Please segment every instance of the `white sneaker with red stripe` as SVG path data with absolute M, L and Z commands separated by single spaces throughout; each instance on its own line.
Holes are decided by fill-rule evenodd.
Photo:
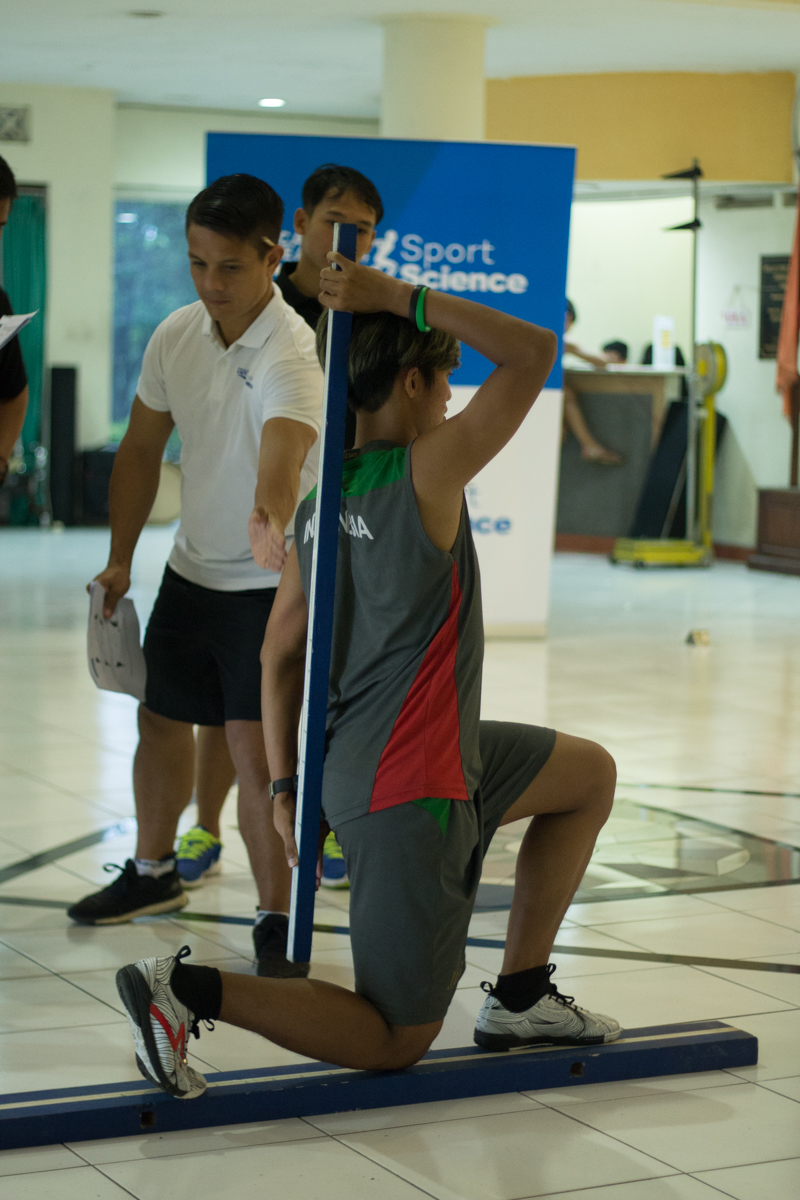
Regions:
M 188 1065 L 186 1054 L 187 1040 L 190 1034 L 197 1031 L 197 1021 L 193 1013 L 179 1001 L 169 985 L 172 973 L 178 961 L 190 952 L 185 946 L 175 957 L 144 959 L 124 967 L 116 975 L 117 989 L 127 1012 L 135 1044 L 137 1066 L 143 1076 L 177 1098 L 188 1099 L 197 1097 L 206 1090 L 207 1082 L 201 1074 Z

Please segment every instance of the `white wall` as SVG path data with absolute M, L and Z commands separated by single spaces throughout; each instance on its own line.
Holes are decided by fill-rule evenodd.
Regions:
M 730 420 L 717 465 L 714 526 L 715 541 L 749 547 L 755 544 L 758 487 L 787 485 L 790 433 L 774 390 L 775 362 L 758 360 L 760 255 L 790 253 L 794 210 L 776 202 L 773 208 L 717 209 L 712 196 L 703 197 L 698 248 L 698 341 L 718 340 L 726 350 L 729 368 L 728 381 L 719 396 L 718 407 Z M 657 312 L 675 316 L 677 342 L 686 353 L 690 345 L 691 235 L 664 229 L 692 218 L 692 203 L 687 199 L 580 201 L 574 203 L 567 291 L 579 314 L 571 337 L 585 348 L 596 351 L 605 341 L 618 338 L 629 342 L 632 360 L 638 360 L 644 345 L 651 340 L 652 318 Z M 752 316 L 748 329 L 727 329 L 721 316 L 737 285 Z
M 664 232 L 665 228 L 692 219 L 691 200 L 681 198 L 639 200 L 581 201 L 573 203 L 568 273 L 567 294 L 576 307 L 579 317 L 569 337 L 595 353 L 605 341 L 621 339 L 629 344 L 631 361 L 639 361 L 642 350 L 652 339 L 652 317 L 661 313 L 675 317 L 677 342 L 686 353 L 690 341 L 691 263 L 691 235 L 683 232 Z
M 757 512 L 757 487 L 788 486 L 790 439 L 789 424 L 782 415 L 781 398 L 775 393 L 775 360 L 758 360 L 760 255 L 790 254 L 795 210 L 777 202 L 772 208 L 716 209 L 710 198 L 702 203 L 698 271 L 698 340 L 716 340 L 724 346 L 728 359 L 728 381 L 719 396 L 718 406 L 731 422 L 719 462 L 718 488 L 715 503 L 715 537 L 717 541 L 746 546 L 755 545 Z M 721 316 L 736 288 L 752 316 L 747 329 L 728 329 Z
M 49 364 L 78 365 L 78 438 L 80 445 L 99 445 L 107 439 L 110 416 L 112 283 L 112 211 L 114 144 L 114 97 L 111 91 L 0 83 L 0 105 L 31 106 L 31 142 L 1 144 L 0 151 L 21 183 L 47 185 L 48 301 L 46 352 Z
M 167 109 L 124 104 L 117 109 L 114 176 L 117 192 L 122 195 L 140 191 L 173 191 L 192 195 L 205 185 L 205 134 L 212 131 L 259 133 L 309 134 L 321 136 L 375 136 L 378 132 L 377 121 L 306 117 L 286 117 L 256 113 L 252 115 L 197 109 Z

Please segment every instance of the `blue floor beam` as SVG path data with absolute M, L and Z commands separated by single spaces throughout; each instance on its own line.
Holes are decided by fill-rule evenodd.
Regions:
M 511 1092 L 562 1088 L 605 1082 L 742 1067 L 757 1063 L 758 1044 L 756 1037 L 717 1020 L 627 1030 L 617 1042 L 585 1048 L 541 1046 L 500 1053 L 487 1052 L 475 1047 L 431 1051 L 412 1069 L 394 1072 L 362 1072 L 318 1063 L 208 1074 L 208 1091 L 196 1100 L 180 1101 L 143 1081 L 0 1096 L 0 1148 L 4 1149 L 246 1123 Z

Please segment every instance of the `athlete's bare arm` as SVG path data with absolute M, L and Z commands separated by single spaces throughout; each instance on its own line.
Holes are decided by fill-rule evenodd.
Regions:
M 317 438 L 316 430 L 303 422 L 283 417 L 273 417 L 262 426 L 257 483 L 253 507 L 248 524 L 249 538 L 254 559 L 260 568 L 280 572 L 286 559 L 286 547 L 285 531 L 297 503 L 301 470 L 309 451 Z
M 109 490 L 109 516 L 111 531 L 111 544 L 108 565 L 96 578 L 106 591 L 103 614 L 107 619 L 112 615 L 118 601 L 130 587 L 130 569 L 134 551 L 143 527 L 151 511 L 158 490 L 163 453 L 174 424 L 171 414 L 154 410 L 145 405 L 137 395 L 134 399 L 128 427 L 115 456 Z
M 495 369 L 461 413 L 429 430 L 420 431 L 412 450 L 413 482 L 424 526 L 434 542 L 444 548 L 452 545 L 460 516 L 463 488 L 510 440 L 533 405 L 555 362 L 558 340 L 551 331 L 456 296 L 431 290 L 425 297 L 426 323 L 453 335 L 495 364 Z M 358 312 L 388 311 L 407 318 L 412 286 L 370 268 L 357 265 L 337 254 L 328 256 L 342 269 L 322 271 L 320 300 L 329 308 Z
M 296 549 L 293 545 L 287 557 L 266 631 L 261 654 L 262 672 L 262 721 L 270 778 L 274 780 L 293 776 L 297 771 L 298 747 L 298 729 L 302 705 L 308 609 L 302 586 Z M 292 793 L 278 793 L 274 803 L 274 824 L 284 843 L 288 864 L 292 867 L 297 864 L 298 856 L 294 836 L 295 798 Z

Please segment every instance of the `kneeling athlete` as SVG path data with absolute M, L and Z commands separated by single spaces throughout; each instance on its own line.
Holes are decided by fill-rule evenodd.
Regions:
M 484 854 L 498 826 L 531 817 L 519 854 L 502 971 L 477 1017 L 475 1041 L 493 1050 L 539 1042 L 597 1044 L 618 1038 L 621 1026 L 611 1018 L 587 1012 L 555 989 L 548 961 L 553 941 L 612 806 L 615 778 L 613 759 L 597 744 L 540 727 L 479 720 L 483 643 L 479 571 L 462 489 L 514 436 L 542 388 L 556 357 L 557 339 L 552 332 L 447 293 L 424 293 L 424 317 L 433 329 L 423 333 L 408 318 L 417 309 L 411 286 L 332 254 L 342 271 L 322 270 L 322 304 L 355 313 L 350 352 L 350 402 L 357 414 L 356 448 L 345 455 L 323 802 L 324 815 L 341 843 L 351 883 L 350 929 L 355 972 L 355 992 L 317 980 L 246 977 L 179 961 L 183 956 L 142 960 L 119 971 L 118 985 L 132 1024 L 140 1068 L 147 1077 L 179 1097 L 200 1095 L 206 1082 L 186 1061 L 186 1034 L 202 1020 L 220 1020 L 258 1033 L 295 1053 L 352 1068 L 389 1069 L 408 1067 L 424 1055 L 439 1031 L 465 964 L 465 945 Z M 296 540 L 283 573 L 263 646 L 263 723 L 271 777 L 291 789 L 297 768 L 297 731 L 301 705 L 315 506 L 313 492 L 297 511 Z M 458 365 L 460 339 L 496 365 L 464 411 L 446 421 L 450 371 Z M 282 790 L 276 797 L 274 818 L 291 866 L 296 863 L 293 790 Z

